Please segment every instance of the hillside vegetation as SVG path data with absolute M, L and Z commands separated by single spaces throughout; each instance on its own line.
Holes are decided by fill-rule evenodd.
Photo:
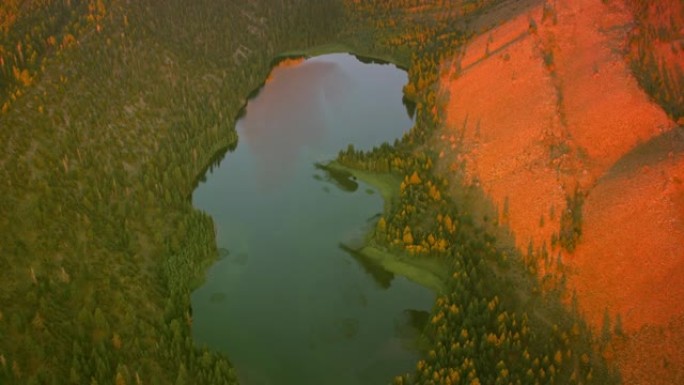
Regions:
M 624 152 L 592 146 L 592 133 L 566 111 L 565 96 L 575 92 L 567 80 L 576 73 L 555 59 L 574 54 L 553 44 L 567 35 L 553 20 L 572 13 L 533 1 L 489 0 L 365 0 L 198 1 L 51 0 L 43 1 L 6 1 L 0 9 L 0 176 L 0 384 L 236 384 L 238 379 L 227 358 L 193 344 L 190 296 L 217 255 L 212 218 L 193 209 L 189 198 L 199 178 L 238 142 L 234 124 L 250 93 L 266 80 L 275 57 L 285 54 L 311 54 L 343 50 L 388 60 L 408 69 L 405 99 L 415 105 L 416 126 L 400 140 L 363 153 L 350 146 L 339 154 L 337 164 L 400 181 L 370 237 L 369 248 L 409 259 L 436 258 L 448 270 L 438 275 L 447 291 L 438 297 L 424 333 L 430 347 L 411 373 L 397 373 L 395 384 L 614 384 L 620 379 L 596 347 L 605 347 L 613 332 L 594 335 L 579 314 L 581 302 L 563 306 L 564 277 L 556 281 L 543 273 L 564 270 L 552 250 L 572 251 L 585 235 L 582 223 L 586 191 Z M 529 167 L 525 182 L 551 183 L 553 205 L 538 210 L 486 185 L 503 174 L 488 175 L 470 166 L 469 140 L 518 127 L 543 142 L 543 163 L 514 152 L 498 152 L 496 171 L 503 153 Z M 517 54 L 536 59 L 517 62 L 516 77 L 530 73 L 552 104 L 539 107 L 552 130 L 533 124 L 493 130 L 468 113 L 468 101 L 503 90 L 473 74 L 485 67 L 494 80 L 511 74 L 501 68 Z M 519 209 L 529 207 L 536 229 L 552 222 L 538 238 L 534 230 L 511 242 L 500 222 L 516 233 Z M 676 89 L 658 85 L 651 94 L 665 106 L 671 116 L 679 116 Z M 489 212 L 462 197 L 492 198 L 503 210 Z M 503 28 L 502 39 L 483 34 L 507 19 L 515 20 L 512 29 Z M 647 118 L 669 122 L 656 106 L 649 106 Z M 635 132 L 615 148 L 627 150 L 640 139 Z M 589 176 L 574 185 L 566 184 L 587 167 Z M 501 100 L 500 113 L 522 113 Z M 636 60 L 633 68 L 652 68 L 652 61 Z M 458 89 L 475 86 L 466 98 Z M 617 67 L 600 84 L 610 84 Z M 521 228 L 530 231 L 528 217 Z M 557 172 L 546 176 L 540 169 Z

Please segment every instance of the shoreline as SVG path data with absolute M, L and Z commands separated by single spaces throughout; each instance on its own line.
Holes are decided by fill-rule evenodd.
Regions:
M 399 58 L 384 54 L 372 54 L 369 52 L 361 52 L 344 43 L 329 43 L 315 46 L 307 49 L 285 51 L 278 54 L 273 58 L 272 66 L 276 65 L 281 61 L 290 58 L 310 58 L 329 54 L 344 53 L 354 56 L 361 61 L 367 60 L 371 61 L 380 62 L 393 65 L 402 70 L 407 71 L 410 64 Z
M 411 281 L 431 290 L 437 295 L 441 295 L 446 294 L 448 290 L 446 282 L 447 275 L 446 266 L 438 259 L 432 258 L 404 256 L 372 245 L 366 245 L 357 251 L 360 257 L 364 258 L 369 261 L 396 275 L 404 277 Z
M 445 294 L 448 290 L 446 282 L 448 278 L 448 268 L 441 259 L 427 257 L 416 257 L 403 253 L 397 253 L 373 244 L 371 240 L 373 232 L 369 231 L 364 237 L 363 246 L 359 248 L 346 247 L 359 257 L 396 275 L 402 276 L 413 282 L 431 290 L 437 295 Z M 347 173 L 377 190 L 383 198 L 385 210 L 394 198 L 399 190 L 400 178 L 388 173 L 382 174 L 359 170 L 342 165 L 336 161 L 330 161 L 322 166 L 332 170 Z

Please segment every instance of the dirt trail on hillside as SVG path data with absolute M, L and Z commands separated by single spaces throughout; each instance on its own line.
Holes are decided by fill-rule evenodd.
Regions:
M 614 320 L 618 313 L 629 336 L 614 347 L 626 384 L 643 383 L 645 369 L 655 373 L 656 367 L 645 365 L 640 352 L 653 351 L 650 339 L 641 337 L 645 330 L 667 330 L 673 342 L 684 337 L 684 322 L 673 322 L 684 314 L 684 215 L 684 132 L 640 89 L 623 56 L 627 34 L 633 20 L 620 1 L 582 0 L 560 0 L 539 6 L 475 38 L 445 72 L 441 85 L 449 97 L 446 128 L 439 135 L 448 151 L 443 159 L 452 170 L 463 169 L 466 182 L 479 186 L 498 208 L 500 222 L 512 229 L 517 247 L 524 251 L 530 244 L 547 249 L 554 258 L 560 254 L 565 268 L 568 292 L 577 292 L 581 312 L 596 331 L 600 330 L 606 310 Z M 559 233 L 561 215 L 566 208 L 566 198 L 578 188 L 587 194 L 582 211 L 582 235 L 573 253 L 567 253 L 551 243 Z M 682 378 L 684 356 L 675 349 L 657 349 L 668 366 L 664 381 Z

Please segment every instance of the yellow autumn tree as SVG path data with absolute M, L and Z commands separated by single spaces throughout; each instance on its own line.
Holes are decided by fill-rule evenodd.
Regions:
M 378 221 L 376 228 L 377 228 L 377 231 L 382 232 L 384 233 L 386 230 L 386 225 L 387 227 L 386 221 L 383 216 Z
M 25 86 L 27 86 L 31 85 L 32 81 L 32 79 L 28 70 L 27 69 L 19 70 L 17 67 L 13 67 L 13 74 L 18 82 Z
M 441 195 L 438 189 L 433 185 L 431 185 L 430 188 L 429 193 L 432 198 L 436 201 L 440 201 L 441 199 Z
M 454 233 L 455 231 L 455 226 L 450 216 L 447 214 L 444 218 L 443 220 L 445 228 L 449 233 Z
M 116 375 L 115 380 L 115 384 L 118 385 L 126 385 L 126 381 L 124 377 L 121 372 L 118 372 Z
M 409 184 L 416 185 L 420 184 L 422 182 L 416 171 L 415 170 L 411 176 L 410 176 L 409 180 Z
M 437 242 L 435 248 L 436 246 L 436 249 L 442 252 L 446 251 L 446 250 L 448 247 L 448 242 L 444 239 L 440 238 Z
M 410 228 L 407 224 L 403 232 L 403 237 L 402 239 L 405 245 L 411 245 L 414 243 L 414 239 Z
M 74 36 L 70 33 L 67 33 L 62 39 L 62 48 L 67 48 L 75 44 L 76 44 L 76 40 Z

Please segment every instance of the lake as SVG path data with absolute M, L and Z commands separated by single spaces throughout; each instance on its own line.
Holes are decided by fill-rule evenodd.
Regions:
M 401 137 L 414 124 L 402 101 L 402 87 L 407 81 L 407 73 L 389 64 L 366 64 L 349 54 L 335 54 L 295 61 L 288 60 L 275 68 L 260 91 L 249 101 L 237 126 L 239 144 L 201 182 L 192 196 L 194 206 L 210 214 L 215 222 L 220 259 L 209 269 L 205 283 L 192 294 L 193 333 L 196 343 L 226 354 L 233 363 L 243 385 L 386 384 L 395 376 L 412 370 L 421 355 L 415 343 L 434 301 L 434 293 L 419 285 L 357 259 L 340 245 L 359 244 L 383 210 L 383 199 L 372 187 L 351 178 L 337 179 L 315 165 L 335 159 L 338 152 L 352 143 L 356 149 L 367 149 Z

